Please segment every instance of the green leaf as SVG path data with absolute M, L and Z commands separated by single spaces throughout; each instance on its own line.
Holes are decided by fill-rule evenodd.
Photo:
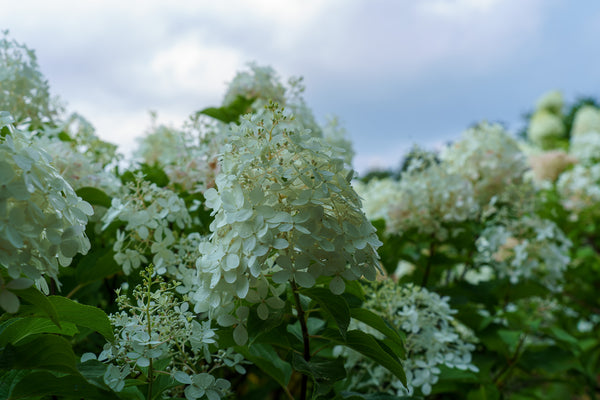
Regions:
M 25 318 L 18 318 L 10 320 L 11 324 L 5 327 L 6 323 L 2 324 L 2 329 L 0 331 L 0 347 L 4 347 L 7 343 L 16 344 L 21 340 L 31 335 L 42 333 L 49 333 L 60 334 L 68 336 L 73 336 L 79 332 L 75 324 L 65 322 L 61 323 L 61 329 L 48 318 L 32 317 L 27 317 Z
M 8 344 L 0 354 L 0 369 L 42 369 L 65 373 L 78 374 L 76 367 L 77 358 L 73 352 L 71 345 L 67 340 L 60 336 L 52 335 L 41 335 L 30 340 L 22 341 L 20 345 L 15 346 Z
M 81 258 L 77 265 L 76 270 L 77 281 L 81 285 L 105 278 L 121 271 L 123 269 L 114 261 L 114 253 L 111 249 L 107 249 L 105 252 L 94 251 L 89 253 Z
M 406 386 L 406 379 L 402 365 L 397 357 L 389 347 L 371 335 L 358 330 L 348 330 L 346 339 L 340 336 L 333 330 L 328 330 L 322 335 L 337 343 L 346 346 L 370 358 L 391 372 Z
M 350 309 L 345 299 L 340 295 L 334 295 L 330 290 L 322 288 L 312 288 L 310 289 L 305 289 L 301 291 L 302 294 L 307 296 L 319 304 L 326 314 L 334 320 L 342 337 L 345 338 L 350 321 Z
M 559 327 L 555 326 L 554 326 L 549 329 L 555 338 L 561 341 L 568 343 L 577 347 L 579 347 L 579 344 L 577 339 L 564 330 Z
M 39 396 L 64 396 L 68 399 L 96 399 L 101 400 L 120 399 L 117 395 L 110 391 L 104 390 L 89 383 L 82 376 L 72 375 L 62 376 L 58 377 L 48 372 L 42 371 L 36 371 L 22 378 L 12 391 L 10 400 L 27 399 Z
M 251 111 L 251 106 L 255 100 L 255 98 L 247 98 L 239 94 L 234 101 L 232 101 L 229 105 L 217 108 L 213 107 L 206 108 L 196 113 L 196 115 L 203 114 L 216 119 L 225 123 L 237 122 L 240 116 L 245 114 Z
M 59 140 L 63 141 L 64 142 L 71 142 L 75 141 L 64 131 L 61 131 L 58 135 Z
M 60 328 L 59 318 L 56 310 L 53 305 L 44 294 L 34 287 L 30 287 L 22 290 L 13 290 L 13 292 L 23 299 L 35 306 L 42 311 Z
M 164 171 L 159 164 L 150 165 L 143 162 L 138 169 L 131 171 L 127 171 L 122 174 L 120 178 L 123 184 L 130 182 L 134 182 L 136 173 L 141 172 L 144 176 L 144 180 L 154 183 L 159 187 L 166 187 L 169 183 L 169 179 L 167 175 Z
M 239 346 L 234 348 L 237 352 L 243 355 L 246 359 L 254 364 L 277 382 L 283 387 L 286 387 L 292 375 L 292 368 L 290 364 L 282 360 L 272 347 L 268 345 L 254 344 L 252 346 L 246 347 Z
M 277 327 L 282 324 L 284 315 L 284 309 L 274 310 L 270 310 L 268 318 L 265 320 L 260 319 L 255 311 L 257 307 L 253 307 L 253 312 L 250 312 L 247 323 L 247 328 L 251 343 L 259 337 Z
M 29 373 L 29 371 L 23 370 L 12 370 L 0 375 L 0 399 L 8 399 L 15 385 L 19 383 L 20 380 Z
M 74 323 L 79 326 L 89 328 L 103 335 L 107 340 L 112 342 L 114 338 L 113 330 L 107 315 L 104 311 L 98 308 L 82 304 L 76 302 L 61 296 L 50 296 L 49 299 L 57 311 L 61 321 L 66 321 Z
M 344 363 L 342 358 L 332 359 L 328 359 L 320 357 L 314 357 L 308 362 L 301 356 L 297 353 L 293 353 L 292 361 L 292 365 L 295 370 L 311 377 L 316 382 L 325 382 L 332 383 L 344 379 L 346 376 L 346 371 L 344 367 Z
M 76 189 L 76 194 L 84 200 L 93 205 L 97 205 L 107 207 L 105 208 L 110 208 L 111 204 L 111 197 L 109 196 L 103 191 L 94 187 L 83 187 L 77 190 Z
M 375 329 L 385 335 L 390 339 L 388 346 L 392 347 L 395 353 L 401 358 L 405 358 L 404 338 L 390 323 L 378 315 L 366 309 L 356 308 L 351 310 L 351 317 L 360 321 Z

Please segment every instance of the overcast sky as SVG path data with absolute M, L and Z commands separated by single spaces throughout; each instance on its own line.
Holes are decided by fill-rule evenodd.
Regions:
M 561 89 L 568 101 L 582 95 L 600 96 L 600 1 L 559 0 L 333 0 L 85 1 L 53 1 L 0 0 L 0 29 L 9 29 L 13 38 L 36 50 L 40 67 L 50 83 L 52 92 L 67 102 L 69 111 L 78 111 L 94 124 L 99 135 L 129 151 L 149 124 L 148 110 L 158 111 L 159 121 L 179 125 L 192 111 L 220 104 L 228 83 L 249 61 L 272 66 L 284 78 L 301 75 L 305 78 L 307 102 L 321 122 L 329 114 L 337 115 L 351 136 L 356 151 L 355 168 L 363 172 L 370 167 L 395 167 L 413 142 L 431 148 L 458 137 L 462 130 L 481 119 L 506 122 L 513 131 L 521 127 L 521 115 L 531 109 L 539 95 L 551 89 Z

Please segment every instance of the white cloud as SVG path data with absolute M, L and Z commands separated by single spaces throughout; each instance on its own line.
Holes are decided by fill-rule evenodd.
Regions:
M 138 79 L 142 82 L 153 82 L 147 89 L 155 97 L 165 96 L 171 98 L 181 95 L 188 96 L 195 96 L 206 99 L 222 97 L 226 82 L 232 79 L 238 68 L 245 61 L 238 50 L 221 46 L 211 46 L 204 43 L 199 39 L 192 37 L 183 37 L 166 48 L 158 49 L 153 55 L 149 64 L 141 64 L 136 65 Z

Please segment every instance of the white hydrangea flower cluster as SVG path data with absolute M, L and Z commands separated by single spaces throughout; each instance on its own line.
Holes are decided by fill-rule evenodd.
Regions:
M 232 103 L 239 95 L 249 99 L 253 98 L 257 99 L 253 105 L 253 110 L 259 110 L 271 101 L 281 104 L 286 104 L 286 88 L 280 81 L 280 79 L 274 69 L 268 66 L 259 66 L 254 63 L 249 63 L 247 71 L 238 72 L 230 84 L 224 97 L 223 104 L 228 105 Z
M 534 279 L 552 291 L 557 292 L 562 289 L 563 274 L 570 262 L 569 251 L 571 243 L 553 221 L 533 217 L 523 217 L 517 220 L 509 221 L 507 225 L 496 225 L 486 228 L 479 237 L 476 243 L 478 254 L 475 259 L 479 266 L 490 266 L 495 271 L 497 278 L 508 278 L 513 285 L 520 281 Z
M 121 184 L 120 180 L 113 174 L 104 169 L 102 164 L 96 161 L 87 154 L 79 152 L 68 143 L 60 140 L 44 136 L 33 139 L 37 145 L 45 150 L 52 158 L 52 163 L 59 172 L 72 187 L 76 190 L 83 187 L 93 187 L 102 190 L 110 196 L 114 196 L 118 194 Z
M 483 123 L 464 132 L 461 140 L 443 149 L 440 155 L 449 172 L 461 175 L 472 182 L 476 199 L 483 208 L 492 198 L 500 193 L 509 186 L 521 183 L 524 173 L 528 168 L 526 157 L 520 150 L 516 141 L 498 124 Z
M 127 184 L 127 193 L 121 198 L 113 198 L 111 206 L 102 219 L 104 223 L 103 230 L 117 219 L 126 223 L 125 229 L 117 229 L 117 239 L 113 246 L 115 253 L 115 261 L 122 267 L 125 274 L 130 274 L 132 269 L 136 269 L 148 261 L 146 254 L 151 253 L 153 257 L 152 261 L 159 273 L 165 273 L 166 266 L 177 261 L 177 257 L 172 248 L 177 239 L 175 234 L 171 227 L 172 223 L 181 230 L 191 223 L 191 218 L 186 207 L 185 202 L 169 189 L 161 188 L 155 184 L 144 180 L 142 175 L 137 175 L 135 181 Z
M 594 210 L 600 202 L 600 164 L 588 166 L 577 164 L 573 168 L 562 173 L 559 178 L 556 186 L 558 191 L 561 196 L 561 202 L 564 208 L 572 212 L 571 218 L 575 220 L 578 218 L 578 214 L 587 210 Z
M 597 108 L 591 105 L 585 105 L 579 109 L 575 115 L 571 132 L 571 136 L 573 137 L 587 134 L 591 132 L 600 132 L 600 109 Z
M 528 137 L 531 142 L 544 149 L 550 149 L 556 147 L 557 141 L 566 135 L 566 128 L 563 122 L 562 108 L 564 103 L 562 93 L 558 91 L 551 91 L 541 96 L 537 103 L 537 108 L 530 120 L 528 128 Z
M 201 244 L 207 241 L 207 238 L 194 231 L 188 235 L 182 236 L 173 244 L 173 250 L 176 255 L 176 259 L 172 262 L 166 265 L 166 275 L 176 280 L 181 283 L 176 289 L 177 293 L 184 294 L 193 293 L 198 290 L 196 260 L 201 256 L 200 249 Z
M 25 276 L 36 281 L 39 287 L 47 292 L 48 288 L 42 276 L 47 275 L 58 283 L 59 265 L 68 266 L 77 253 L 86 254 L 91 246 L 85 232 L 88 217 L 94 213 L 92 207 L 80 198 L 52 165 L 50 156 L 25 133 L 15 129 L 11 124 L 12 119 L 8 113 L 0 112 L 0 264 L 6 268 L 10 277 L 16 279 Z
M 448 171 L 445 164 L 439 164 L 432 160 L 427 167 L 423 167 L 423 160 L 416 159 L 402 176 L 398 184 L 399 193 L 389 198 L 390 203 L 387 207 L 387 213 L 386 228 L 388 232 L 400 234 L 413 229 L 424 235 L 433 235 L 440 240 L 445 240 L 449 233 L 446 225 L 475 218 L 478 214 L 479 208 L 472 183 L 457 173 Z
M 287 85 L 282 84 L 280 78 L 272 68 L 267 66 L 263 67 L 259 66 L 254 63 L 248 63 L 249 70 L 240 72 L 236 76 L 230 84 L 224 98 L 223 105 L 229 105 L 239 96 L 256 99 L 248 112 L 259 112 L 271 102 L 277 103 L 288 110 L 294 115 L 295 119 L 301 123 L 305 129 L 309 129 L 314 137 L 322 137 L 322 130 L 316 121 L 311 109 L 307 105 L 302 95 L 305 89 L 301 78 L 292 77 L 288 81 Z
M 356 180 L 352 182 L 353 187 L 362 199 L 364 212 L 369 220 L 373 221 L 379 219 L 387 220 L 390 206 L 399 203 L 401 198 L 401 192 L 399 182 L 389 178 L 382 179 L 373 179 L 366 183 Z
M 218 169 L 217 155 L 226 136 L 225 125 L 219 122 L 204 123 L 199 126 L 179 130 L 163 125 L 156 125 L 154 119 L 152 125 L 147 135 L 138 140 L 139 147 L 136 152 L 137 156 L 146 163 L 152 165 L 156 163 L 160 164 L 169 178 L 171 186 L 177 185 L 182 189 L 192 193 L 203 192 L 207 189 L 214 186 L 214 182 Z
M 117 152 L 117 145 L 104 141 L 98 137 L 92 124 L 82 116 L 76 113 L 72 113 L 57 129 L 45 128 L 44 134 L 52 136 L 60 135 L 60 130 L 66 133 L 70 139 L 69 142 L 76 151 L 84 155 L 95 164 L 99 164 L 104 167 L 108 165 L 115 165 L 118 161 L 122 159 L 122 155 Z
M 546 110 L 554 114 L 559 115 L 563 112 L 562 111 L 564 105 L 564 101 L 563 96 L 561 92 L 557 90 L 553 90 L 543 94 L 537 101 L 536 104 L 537 110 Z
M 147 368 L 159 360 L 171 359 L 165 370 L 179 383 L 186 386 L 184 392 L 186 400 L 193 400 L 206 398 L 211 400 L 225 397 L 229 394 L 230 382 L 224 379 L 214 377 L 213 370 L 224 367 L 230 367 L 242 374 L 246 372 L 241 363 L 244 357 L 229 350 L 216 350 L 218 336 L 209 321 L 197 321 L 187 302 L 178 300 L 174 293 L 178 284 L 176 281 L 166 284 L 160 277 L 151 278 L 152 268 L 141 274 L 145 283 L 136 287 L 133 292 L 134 303 L 128 297 L 117 292 L 117 301 L 120 312 L 109 315 L 116 339 L 113 343 L 107 343 L 100 354 L 87 353 L 82 356 L 82 363 L 93 358 L 109 364 L 104 377 L 104 382 L 117 392 L 123 390 L 126 378 L 138 367 Z M 157 289 L 153 291 L 152 287 L 157 285 Z
M 596 131 L 591 131 L 585 134 L 576 135 L 571 137 L 571 141 L 569 151 L 569 153 L 583 165 L 591 166 L 600 163 L 600 130 Z
M 217 189 L 208 189 L 205 196 L 215 218 L 210 227 L 212 233 L 210 241 L 201 246 L 202 255 L 197 262 L 201 287 L 193 298 L 199 310 L 214 309 L 220 305 L 230 303 L 233 297 L 249 300 L 249 289 L 259 286 L 266 274 L 272 274 L 272 281 L 281 284 L 292 281 L 303 287 L 312 287 L 319 276 L 332 276 L 330 288 L 337 295 L 345 290 L 344 279 L 375 278 L 378 258 L 376 249 L 380 244 L 374 229 L 361 210 L 361 204 L 345 173 L 343 160 L 332 158 L 333 151 L 322 141 L 312 136 L 277 106 L 273 105 L 261 113 L 244 117 L 240 126 L 232 126 L 233 132 L 224 150 L 221 161 L 221 173 L 217 178 Z M 277 292 L 271 286 L 268 291 Z
M 452 368 L 477 372 L 478 368 L 472 362 L 472 353 L 475 349 L 474 343 L 475 339 L 471 331 L 452 316 L 457 312 L 449 307 L 448 297 L 441 297 L 436 293 L 414 285 L 398 286 L 391 280 L 385 280 L 377 287 L 373 288 L 367 292 L 368 298 L 365 304 L 366 308 L 389 320 L 397 329 L 405 334 L 406 359 L 403 363 L 407 379 L 408 386 L 404 387 L 391 373 L 381 366 L 374 366 L 357 353 L 345 350 L 350 353 L 349 366 L 353 368 L 354 386 L 358 389 L 388 393 L 396 396 L 413 395 L 417 389 L 424 395 L 429 395 L 439 378 L 440 371 L 439 367 L 443 365 Z M 362 330 L 371 331 L 372 329 L 361 323 L 356 323 Z
M 531 117 L 528 128 L 528 136 L 531 141 L 538 146 L 544 149 L 548 149 L 553 147 L 556 140 L 564 137 L 566 133 L 565 127 L 561 117 L 545 110 L 538 111 Z
M 9 39 L 8 31 L 0 31 L 0 111 L 6 111 L 12 115 L 16 125 L 22 127 L 26 125 L 38 129 L 44 124 L 52 121 L 58 117 L 62 110 L 56 99 L 51 98 L 48 83 L 40 71 L 35 52 L 14 40 Z

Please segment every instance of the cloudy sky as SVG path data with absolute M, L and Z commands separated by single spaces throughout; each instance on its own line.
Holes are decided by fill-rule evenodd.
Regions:
M 355 167 L 361 172 L 373 167 L 396 166 L 404 153 L 415 143 L 431 148 L 458 137 L 462 129 L 482 119 L 505 122 L 514 131 L 522 126 L 521 115 L 532 108 L 538 96 L 551 89 L 561 89 L 568 101 L 583 95 L 600 96 L 600 1 L 541 0 L 256 0 L 136 1 L 19 1 L 1 0 L 0 29 L 9 29 L 13 38 L 35 49 L 41 69 L 49 81 L 53 92 L 67 102 L 69 110 L 81 113 L 95 125 L 100 136 L 130 151 L 149 124 L 148 110 L 158 111 L 159 121 L 179 125 L 192 111 L 220 104 L 228 82 L 250 61 L 272 66 L 284 78 L 301 75 L 305 78 L 307 101 L 321 122 L 328 115 L 337 115 L 351 136 L 356 150 Z

